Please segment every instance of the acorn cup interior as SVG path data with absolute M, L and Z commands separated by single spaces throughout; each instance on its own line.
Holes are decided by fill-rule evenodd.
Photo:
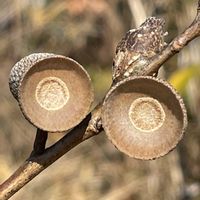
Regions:
M 69 58 L 62 56 L 53 56 L 39 61 L 32 66 L 30 68 L 25 74 L 22 79 L 20 83 L 18 94 L 18 101 L 21 109 L 24 115 L 32 124 L 41 129 L 46 131 L 53 132 L 60 132 L 68 130 L 72 128 L 80 122 L 87 114 L 93 101 L 94 96 L 90 78 L 89 76 L 82 66 L 75 61 Z
M 181 139 L 187 125 L 187 116 L 185 107 L 182 99 L 172 87 L 167 82 L 151 77 L 131 77 L 120 82 L 115 86 L 111 90 L 107 95 L 104 101 L 102 112 L 102 121 L 103 127 L 108 137 L 111 141 L 119 150 L 132 157 L 147 160 L 157 158 L 166 154 L 174 148 Z

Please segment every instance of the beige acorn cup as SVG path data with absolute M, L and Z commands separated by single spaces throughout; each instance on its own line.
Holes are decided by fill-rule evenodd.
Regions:
M 9 81 L 10 90 L 19 103 L 20 108 L 26 119 L 38 128 L 51 132 L 62 132 L 71 129 L 81 121 L 88 113 L 94 98 L 93 89 L 91 84 L 91 80 L 88 74 L 81 65 L 72 59 L 62 56 L 53 54 L 41 53 L 35 53 L 37 54 L 32 54 L 24 58 L 14 65 L 11 71 Z
M 109 92 L 104 101 L 104 105 L 102 111 L 102 121 L 103 127 L 108 137 L 111 141 L 119 150 L 132 157 L 145 160 L 154 159 L 164 155 L 173 149 L 182 138 L 187 125 L 187 116 L 185 107 L 182 99 L 172 87 L 165 81 L 146 76 L 142 77 L 134 77 L 128 78 L 120 82 Z

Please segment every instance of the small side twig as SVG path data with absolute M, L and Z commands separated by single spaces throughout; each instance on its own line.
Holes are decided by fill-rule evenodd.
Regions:
M 57 142 L 53 145 L 45 150 L 42 154 L 34 154 L 29 157 L 1 186 L 0 184 L 0 199 L 3 200 L 9 199 L 13 195 L 25 185 L 29 182 L 46 168 L 62 156 L 80 143 L 97 134 L 103 129 L 100 122 L 100 116 L 101 106 L 97 106 L 93 113 L 88 115 L 84 120 L 69 133 L 67 134 Z
M 84 120 L 69 133 L 66 134 L 66 135 L 53 145 L 45 150 L 44 151 L 45 137 L 42 143 L 42 145 L 38 145 L 37 138 L 34 147 L 37 153 L 33 153 L 17 170 L 16 172 L 3 183 L 0 186 L 0 199 L 4 200 L 8 199 L 18 191 L 40 173 L 46 168 L 66 153 L 79 144 L 89 138 L 96 135 L 102 131 L 101 116 L 101 110 L 102 104 L 98 105 L 92 113 L 87 116 Z M 156 55 L 141 75 L 151 75 L 160 68 L 163 63 L 185 47 L 189 42 L 200 35 L 200 0 L 199 0 L 198 5 L 197 11 L 197 15 L 195 19 L 191 25 L 179 36 L 174 39 L 160 54 Z M 38 135 L 39 138 L 42 135 Z M 40 153 L 43 151 L 42 155 Z
M 189 42 L 200 36 L 200 1 L 198 1 L 197 14 L 194 20 L 190 26 L 181 34 L 172 40 L 168 46 L 161 52 L 153 58 L 151 62 L 141 75 L 143 75 L 147 74 L 151 75 L 159 70 L 160 66 L 163 64 L 170 58 L 174 55 L 181 51 Z
M 46 143 L 48 136 L 48 132 L 44 131 L 40 129 L 37 129 L 36 135 L 33 147 L 33 150 L 30 156 L 31 157 L 35 155 L 39 155 L 43 153 L 45 149 Z

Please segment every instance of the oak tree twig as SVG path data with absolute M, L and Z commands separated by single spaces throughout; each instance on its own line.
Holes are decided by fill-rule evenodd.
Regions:
M 163 64 L 170 58 L 174 55 L 181 51 L 189 42 L 200 36 L 200 2 L 199 0 L 197 10 L 197 14 L 194 20 L 190 26 L 181 34 L 172 40 L 166 48 L 159 54 L 154 57 L 151 62 L 146 69 L 142 75 L 147 74 L 151 75 L 152 74 L 158 71 L 158 70 L 162 64 Z
M 33 150 L 30 156 L 31 157 L 33 157 L 35 155 L 39 155 L 43 153 L 45 149 L 46 143 L 48 136 L 48 132 L 44 131 L 40 129 L 37 129 L 36 135 L 33 147 Z

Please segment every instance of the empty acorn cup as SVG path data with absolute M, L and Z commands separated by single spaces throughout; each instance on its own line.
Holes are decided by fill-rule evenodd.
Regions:
M 167 82 L 153 77 L 144 76 L 142 77 L 134 77 L 128 78 L 120 82 L 115 86 L 111 90 L 107 95 L 104 101 L 102 112 L 102 121 L 103 127 L 108 137 L 111 141 L 119 150 L 132 157 L 145 160 L 157 158 L 166 154 L 173 149 L 182 138 L 187 125 L 187 116 L 185 107 L 182 99 L 172 87 Z
M 90 77 L 84 68 L 78 63 L 72 59 L 62 56 L 53 54 L 41 53 L 32 54 L 22 59 L 17 63 L 14 66 L 11 71 L 9 81 L 10 90 L 19 103 L 20 108 L 26 119 L 40 129 L 51 132 L 60 132 L 68 130 L 78 124 L 88 113 L 94 97 L 93 90 Z

